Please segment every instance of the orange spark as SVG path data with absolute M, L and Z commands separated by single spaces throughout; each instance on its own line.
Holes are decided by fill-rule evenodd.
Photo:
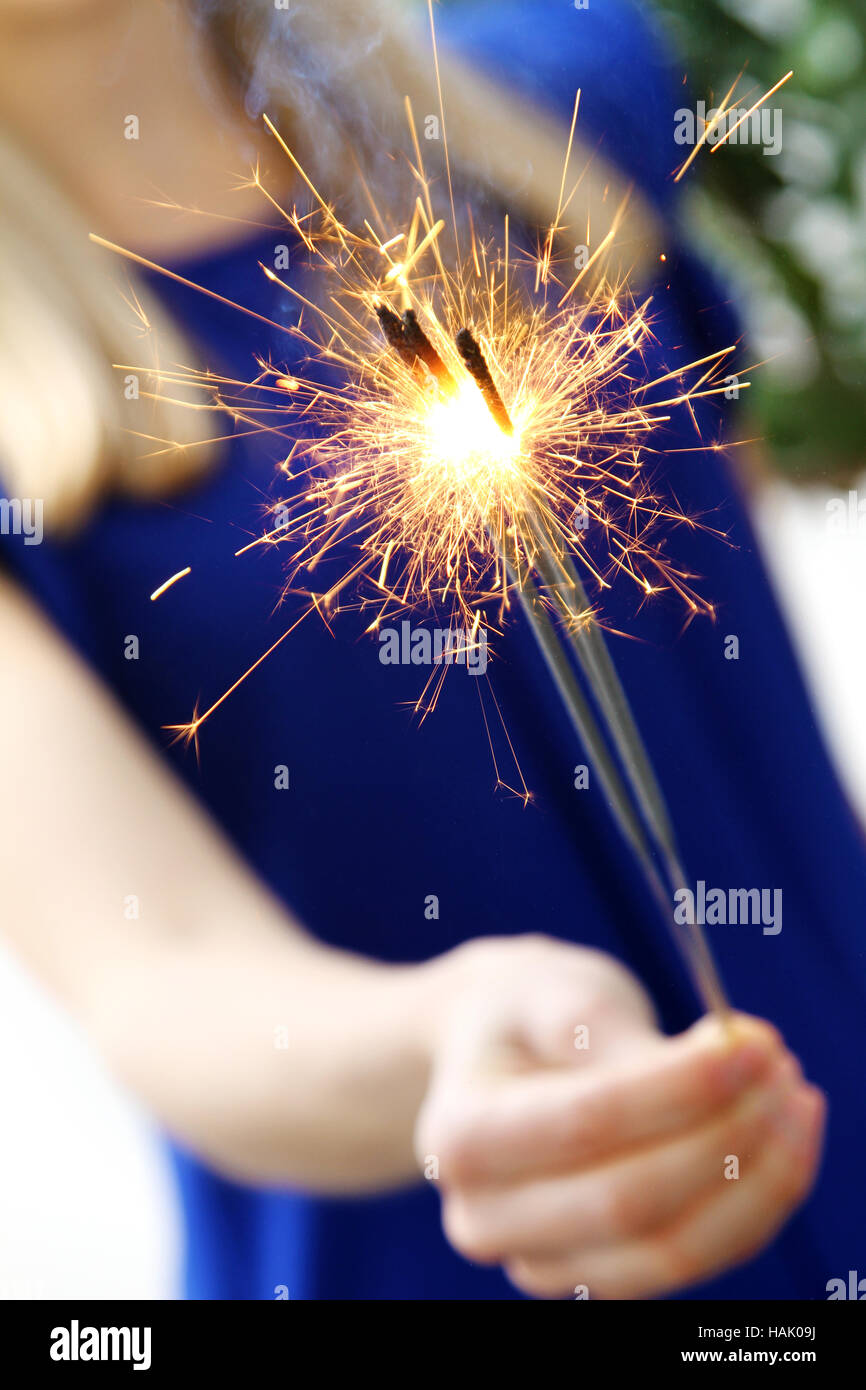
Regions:
M 178 581 L 187 575 L 191 572 L 191 567 L 187 566 L 164 581 L 149 597 L 152 602 L 158 599 L 170 588 Z

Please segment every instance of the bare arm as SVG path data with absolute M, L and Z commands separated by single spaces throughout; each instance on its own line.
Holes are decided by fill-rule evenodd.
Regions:
M 0 578 L 0 638 L 3 652 L 0 703 L 4 774 L 0 815 L 3 921 L 16 949 L 88 1027 L 112 1065 L 171 1129 L 219 1167 L 254 1179 L 290 1181 L 328 1190 L 390 1184 L 418 1172 L 412 1157 L 412 1126 L 426 1084 L 430 1008 L 441 972 L 435 968 L 391 968 L 324 948 L 309 937 L 255 877 L 207 815 L 152 751 L 107 692 L 26 598 Z M 138 920 L 127 920 L 124 906 L 133 894 L 140 904 Z

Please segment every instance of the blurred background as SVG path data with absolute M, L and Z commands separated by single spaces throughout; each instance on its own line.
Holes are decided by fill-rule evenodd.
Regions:
M 720 98 L 745 65 L 741 89 L 755 87 L 757 97 L 793 68 L 795 79 L 772 100 L 783 111 L 783 141 L 779 156 L 766 157 L 756 145 L 738 145 L 736 159 L 708 158 L 686 192 L 689 233 L 705 245 L 735 291 L 755 356 L 767 360 L 750 393 L 750 404 L 770 449 L 771 464 L 787 477 L 844 482 L 862 471 L 866 430 L 866 248 L 866 6 L 859 0 L 657 0 L 655 7 L 684 66 L 693 95 Z
M 766 360 L 748 393 L 748 433 L 765 441 L 754 507 L 772 571 L 839 774 L 866 823 L 866 721 L 861 717 L 866 678 L 866 18 L 863 0 L 650 0 L 685 84 L 683 102 L 719 100 L 746 66 L 738 92 L 763 93 L 792 67 L 796 77 L 773 100 L 784 112 L 780 155 L 766 158 L 758 146 L 738 145 L 729 158 L 703 158 L 683 197 L 686 234 L 729 284 L 745 326 L 751 360 Z M 114 1087 L 81 1035 L 5 953 L 0 953 L 0 1113 L 16 1118 L 0 1149 L 0 1298 L 173 1297 L 177 1283 L 178 1223 L 170 1179 L 156 1137 L 136 1107 Z

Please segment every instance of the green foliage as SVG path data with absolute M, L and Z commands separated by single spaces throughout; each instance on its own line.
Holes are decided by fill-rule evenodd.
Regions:
M 782 109 L 781 153 L 766 156 L 759 144 L 732 144 L 713 155 L 702 150 L 687 181 L 688 229 L 734 287 L 745 322 L 752 355 L 774 359 L 752 376 L 751 404 L 782 468 L 800 475 L 843 477 L 866 463 L 866 9 L 863 0 L 653 0 L 688 80 L 684 102 L 719 101 L 745 66 L 738 93 L 757 99 L 793 67 L 795 76 L 769 103 Z

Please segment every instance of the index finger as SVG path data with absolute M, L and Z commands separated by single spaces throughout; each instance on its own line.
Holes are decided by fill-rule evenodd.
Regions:
M 587 1066 L 577 1070 L 537 1071 L 485 1080 L 483 1093 L 468 1094 L 464 1113 L 449 1114 L 449 1139 L 439 1150 L 441 1179 L 446 1183 L 512 1180 L 520 1175 L 588 1166 L 698 1125 L 729 1104 L 768 1070 L 771 1060 L 778 1060 L 783 1050 L 775 1029 L 739 1015 L 730 1031 L 722 1028 L 716 1020 L 704 1020 L 683 1034 L 648 1042 L 646 1051 L 629 1060 Z

